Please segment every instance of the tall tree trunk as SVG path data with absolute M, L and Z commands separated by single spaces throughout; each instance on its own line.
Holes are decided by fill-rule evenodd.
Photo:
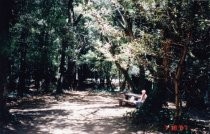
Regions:
M 170 54 L 172 41 L 170 39 L 166 39 L 166 40 L 163 44 L 163 49 L 164 53 L 163 56 L 163 60 L 162 64 L 163 66 L 163 70 L 159 70 L 162 71 L 163 71 L 163 73 L 161 77 L 163 76 L 164 81 L 162 82 L 158 81 L 161 83 L 160 87 L 161 85 L 161 89 L 159 89 L 163 91 L 161 91 L 162 93 L 162 97 L 165 102 L 166 98 L 167 89 L 169 85 L 168 84 L 169 78 L 169 74 L 170 58 Z
M 40 88 L 41 75 L 40 77 L 40 70 L 37 66 L 34 71 L 34 75 L 33 73 L 34 77 L 35 83 L 35 90 L 36 88 L 38 92 Z M 39 62 L 39 64 L 40 64 L 40 63 Z
M 24 43 L 22 43 L 20 47 L 20 71 L 19 76 L 18 91 L 18 96 L 21 96 L 22 98 L 24 91 L 25 93 L 26 87 L 25 89 L 26 74 L 26 44 Z
M 139 93 L 139 90 L 142 90 L 147 88 L 146 85 L 146 81 L 145 70 L 144 66 L 140 65 L 139 64 L 140 73 L 138 77 L 137 76 L 137 81 L 140 83 L 135 86 L 139 88 L 137 90 L 136 88 L 136 92 Z
M 26 61 L 27 45 L 27 40 L 26 42 L 28 35 L 29 31 L 27 25 L 27 21 L 25 25 L 25 26 L 22 30 L 20 40 L 19 48 L 20 50 L 19 49 L 20 53 L 20 71 L 19 76 L 18 91 L 18 95 L 22 97 L 24 92 L 25 92 L 26 88 L 25 89 L 26 73 Z
M 76 61 L 72 60 L 69 55 L 68 58 L 68 62 L 66 74 L 65 76 L 65 80 L 66 84 L 64 85 L 68 85 L 65 87 L 68 89 L 72 89 L 72 90 L 76 88 Z
M 209 103 L 210 99 L 210 43 L 209 41 L 207 48 L 206 46 L 207 49 L 205 50 L 208 50 L 207 54 L 208 58 L 207 71 L 208 81 L 207 79 L 208 83 L 207 81 L 208 84 L 206 85 L 208 85 L 206 93 L 206 103 Z M 210 41 L 209 37 L 210 39 L 210 32 L 209 30 L 209 35 L 207 36 L 209 36 L 208 38 Z
M 76 61 L 71 60 L 73 59 L 77 59 L 74 55 L 73 58 L 68 57 L 68 65 L 66 73 L 66 79 L 65 77 L 66 82 L 70 82 L 70 84 L 66 83 L 69 87 L 69 84 L 72 89 L 77 88 L 79 82 L 78 81 L 78 72 L 77 72 L 78 70 L 76 65 Z M 75 37 L 75 27 L 77 26 L 81 19 L 83 15 L 81 13 L 79 16 L 75 16 L 74 9 L 74 0 L 68 0 L 67 10 L 68 20 L 68 26 L 69 26 L 73 29 L 72 33 L 74 36 L 72 37 Z M 66 46 L 62 46 L 65 47 L 67 47 L 67 43 L 66 41 Z M 64 31 L 68 32 L 67 30 Z M 73 65 L 72 66 L 72 67 L 69 66 Z M 64 55 L 65 57 L 65 52 Z M 65 62 L 64 60 L 63 62 Z M 64 59 L 65 61 L 65 58 Z
M 38 62 L 38 66 L 36 67 L 36 71 L 37 73 L 35 74 L 36 80 L 36 86 L 38 90 L 40 86 L 41 86 L 41 88 L 45 91 L 43 92 L 47 92 L 49 91 L 50 79 L 50 74 L 49 67 L 50 69 L 49 60 L 49 45 L 48 47 L 49 41 L 49 33 L 46 31 L 48 30 L 46 26 L 43 26 L 41 29 L 42 32 L 40 33 L 39 38 L 39 45 L 41 53 L 40 62 Z M 41 84 L 39 82 L 41 81 L 44 80 L 42 84 L 43 85 L 39 85 Z
M 169 69 L 170 59 L 169 61 L 170 57 L 171 45 L 171 40 L 166 40 L 164 44 L 163 43 L 164 47 L 163 49 L 164 51 L 163 65 L 164 69 L 164 79 L 165 85 L 167 85 L 169 76 Z
M 43 73 L 44 71 L 43 75 L 44 74 L 43 78 L 44 76 L 44 85 L 43 89 L 44 87 L 44 92 L 47 92 L 45 93 L 49 92 L 50 80 L 50 74 L 49 70 L 50 72 L 49 67 L 50 69 L 49 62 L 49 52 L 47 44 L 49 44 L 49 42 L 48 37 L 49 37 L 48 33 L 45 32 L 44 35 L 44 43 L 45 47 L 43 53 L 44 51 L 43 56 L 44 61 L 43 62 L 44 66 Z
M 111 82 L 111 78 L 109 74 L 107 75 L 106 76 L 106 84 L 108 89 L 111 89 L 112 92 L 113 90 Z
M 208 61 L 207 66 L 207 78 L 208 76 L 207 82 L 207 87 L 208 85 L 207 89 L 206 94 L 207 99 L 206 97 L 206 103 L 208 103 L 209 105 L 210 99 L 210 29 L 209 27 L 207 35 L 207 39 L 208 45 L 206 46 L 206 50 L 208 50 L 207 53 L 208 60 L 206 61 Z M 208 6 L 207 13 L 208 11 L 208 21 L 210 18 L 210 6 Z M 206 3 L 203 3 L 208 5 L 210 4 L 210 2 L 209 1 L 206 1 Z
M 63 91 L 62 92 L 63 88 L 62 90 L 63 86 L 64 75 L 65 69 L 65 63 L 66 59 L 65 61 L 66 53 L 65 55 L 66 48 L 66 44 L 65 43 L 67 42 L 63 41 L 62 42 L 61 55 L 60 70 L 59 72 L 60 74 L 58 81 L 57 89 L 56 92 L 58 93 L 62 93 Z
M 180 84 L 183 71 L 185 59 L 187 54 L 188 49 L 186 44 L 185 46 L 184 44 L 180 59 L 179 58 L 179 62 L 177 66 L 174 78 L 174 82 L 175 96 L 176 113 L 176 115 L 178 118 L 181 114 L 181 101 L 180 88 Z
M 0 54 L 0 65 L 1 63 L 0 68 L 0 127 L 2 122 L 3 121 L 7 120 L 8 114 L 9 113 L 8 108 L 7 110 L 5 103 L 6 105 L 6 102 L 3 93 L 4 95 L 4 92 L 6 80 L 8 69 L 7 71 L 8 67 L 8 58 L 3 55 Z
M 4 86 L 6 82 L 6 78 L 8 74 L 7 75 L 8 63 L 8 57 L 6 51 L 9 47 L 8 46 L 8 42 L 9 28 L 10 14 L 11 9 L 10 0 L 1 0 L 0 3 L 0 38 L 0 134 L 1 132 L 1 122 L 4 121 L 7 116 L 8 111 L 6 108 L 5 101 L 3 96 L 4 90 Z

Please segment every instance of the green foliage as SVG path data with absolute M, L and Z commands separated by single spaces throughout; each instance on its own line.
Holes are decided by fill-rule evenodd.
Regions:
M 158 118 L 159 116 L 159 122 L 161 125 L 168 124 L 181 124 L 190 125 L 188 124 L 190 121 L 190 117 L 188 113 L 182 113 L 182 114 L 179 118 L 178 120 L 175 115 L 175 111 L 167 109 L 162 109 L 159 113 Z
M 146 89 L 151 93 L 144 107 L 140 113 L 136 112 L 138 116 L 143 116 L 148 112 L 156 115 L 166 100 L 163 96 L 167 94 L 161 90 L 166 89 L 174 89 L 171 81 L 175 80 L 176 69 L 180 66 L 179 62 L 182 55 L 183 47 L 187 47 L 187 54 L 182 69 L 182 73 L 179 78 L 180 82 L 180 91 L 184 91 L 190 88 L 196 89 L 188 94 L 201 91 L 200 95 L 202 99 L 203 90 L 208 87 L 201 84 L 194 84 L 194 87 L 187 86 L 187 82 L 195 79 L 201 81 L 208 76 L 209 70 L 208 66 L 209 60 L 209 47 L 210 12 L 209 1 L 179 1 L 169 0 L 165 1 L 155 0 L 103 0 L 85 1 L 81 0 L 73 2 L 74 21 L 80 19 L 76 25 L 72 24 L 70 20 L 68 5 L 68 1 L 42 0 L 28 1 L 17 1 L 17 5 L 13 11 L 18 15 L 10 29 L 10 38 L 11 47 L 6 47 L 6 43 L 2 43 L 0 53 L 10 53 L 12 70 L 11 74 L 17 75 L 20 70 L 21 61 L 26 61 L 26 69 L 29 73 L 32 70 L 39 70 L 41 79 L 48 79 L 42 77 L 50 72 L 57 78 L 61 71 L 66 72 L 69 67 L 68 61 L 76 61 L 76 66 L 81 69 L 83 65 L 88 67 L 91 73 L 98 73 L 101 79 L 116 77 L 119 70 L 124 74 L 124 78 L 131 83 L 133 82 L 132 76 L 136 76 L 138 80 L 147 80 L 152 82 L 156 87 L 152 89 Z M 164 48 L 167 42 L 171 43 L 167 52 Z M 61 70 L 61 68 L 62 53 L 65 61 Z M 21 53 L 26 52 L 26 56 L 21 59 Z M 167 60 L 167 65 L 163 65 L 164 60 Z M 163 85 L 168 82 L 170 85 Z M 85 72 L 81 72 L 81 75 L 85 74 Z M 204 84 L 208 84 L 207 79 Z M 193 76 L 200 76 L 195 78 Z

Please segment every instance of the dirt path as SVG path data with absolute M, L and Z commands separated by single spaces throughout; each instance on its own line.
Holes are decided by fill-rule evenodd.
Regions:
M 143 134 L 143 131 L 138 131 L 134 129 L 129 128 L 129 123 L 124 120 L 123 115 L 128 111 L 132 111 L 136 108 L 120 107 L 118 106 L 118 102 L 115 96 L 104 93 L 91 93 L 87 91 L 82 92 L 78 92 L 74 91 L 64 95 L 64 96 L 55 97 L 51 96 L 32 97 L 21 102 L 17 107 L 10 110 L 11 113 L 16 116 L 18 120 L 20 120 L 21 124 L 16 126 L 9 125 L 7 126 L 8 130 L 4 132 L 5 134 L 9 133 L 16 134 L 133 134 L 137 133 L 139 134 Z

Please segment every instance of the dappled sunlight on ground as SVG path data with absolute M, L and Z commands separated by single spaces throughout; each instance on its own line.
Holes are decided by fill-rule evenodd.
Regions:
M 92 93 L 87 91 L 79 92 L 73 91 L 61 96 L 42 96 L 34 98 L 30 98 L 20 103 L 20 105 L 15 107 L 10 110 L 11 113 L 16 116 L 18 120 L 20 120 L 21 124 L 15 128 L 9 125 L 8 126 L 8 131 L 5 131 L 5 134 L 10 134 L 11 132 L 15 134 L 126 134 L 143 133 L 142 131 L 138 131 L 130 128 L 129 122 L 123 119 L 123 115 L 130 111 L 134 111 L 136 108 L 119 107 L 117 98 L 113 95 L 108 94 Z

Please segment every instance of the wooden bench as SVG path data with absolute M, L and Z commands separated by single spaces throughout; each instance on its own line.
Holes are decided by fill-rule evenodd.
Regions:
M 133 93 L 121 93 L 120 98 L 118 98 L 119 102 L 120 107 L 121 106 L 128 105 L 132 106 L 136 106 L 137 105 L 133 102 L 136 101 L 140 98 L 141 98 L 141 96 Z

